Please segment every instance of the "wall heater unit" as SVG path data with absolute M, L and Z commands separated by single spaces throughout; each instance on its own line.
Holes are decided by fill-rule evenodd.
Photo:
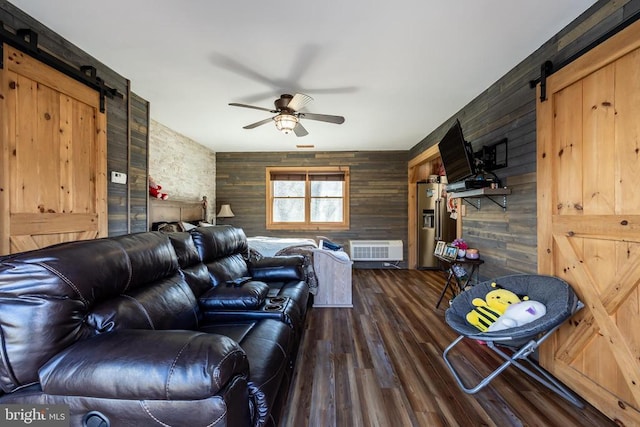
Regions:
M 403 261 L 403 244 L 402 240 L 349 240 L 350 256 L 353 261 Z

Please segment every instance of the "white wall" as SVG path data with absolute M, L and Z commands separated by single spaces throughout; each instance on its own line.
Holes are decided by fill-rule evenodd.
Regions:
M 194 201 L 201 201 L 203 196 L 207 196 L 210 212 L 207 213 L 207 218 L 211 219 L 214 214 L 215 203 L 216 165 L 216 156 L 214 152 L 193 140 L 170 129 L 155 120 L 151 120 L 149 131 L 149 175 L 162 187 L 161 191 L 168 194 L 170 200 Z

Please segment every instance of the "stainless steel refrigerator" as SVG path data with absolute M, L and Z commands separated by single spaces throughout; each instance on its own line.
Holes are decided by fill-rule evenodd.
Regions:
M 450 216 L 446 209 L 446 198 L 443 197 L 445 184 L 435 183 L 418 183 L 418 254 L 418 268 L 434 268 L 438 267 L 438 262 L 434 255 L 435 246 L 437 241 L 442 240 L 448 242 L 455 240 L 456 222 Z

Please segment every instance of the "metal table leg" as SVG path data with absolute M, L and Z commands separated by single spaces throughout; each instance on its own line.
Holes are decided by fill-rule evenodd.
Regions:
M 451 288 L 455 296 L 455 291 L 451 285 L 451 281 L 452 277 L 456 277 L 452 270 L 451 267 L 448 271 L 448 275 L 447 280 L 438 300 L 435 307 L 438 308 L 448 288 L 452 287 Z

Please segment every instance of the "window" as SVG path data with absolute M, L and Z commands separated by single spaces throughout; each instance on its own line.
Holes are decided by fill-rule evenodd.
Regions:
M 267 191 L 267 229 L 303 229 L 326 230 L 349 229 L 349 167 L 276 168 L 266 169 Z

